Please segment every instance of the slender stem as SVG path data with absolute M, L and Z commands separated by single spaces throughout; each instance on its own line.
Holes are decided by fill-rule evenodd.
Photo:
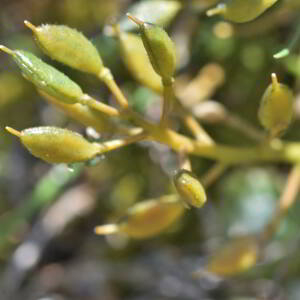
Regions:
M 197 140 L 202 142 L 206 144 L 214 144 L 214 142 L 212 139 L 206 132 L 202 127 L 191 114 L 185 113 L 182 116 L 182 118 L 186 127 L 190 130 Z
M 228 125 L 229 126 L 237 130 L 238 130 L 254 140 L 261 142 L 265 140 L 266 139 L 266 135 L 261 131 L 256 128 L 249 123 L 245 121 L 239 117 L 228 112 L 225 121 Z
M 227 168 L 228 167 L 226 164 L 222 163 L 217 163 L 210 169 L 209 169 L 207 173 L 202 176 L 200 180 L 204 187 L 207 187 L 214 183 L 224 172 Z
M 175 97 L 174 105 L 174 109 L 177 114 L 178 112 L 178 114 L 183 121 L 185 126 L 194 136 L 197 140 L 207 144 L 214 144 L 213 140 L 203 128 L 193 115 L 186 109 L 177 97 Z
M 161 117 L 160 124 L 162 127 L 168 127 L 168 117 L 170 112 L 171 112 L 173 105 L 175 96 L 174 91 L 173 85 L 174 79 L 172 78 L 169 80 L 162 80 L 163 86 L 163 106 L 162 113 Z
M 267 241 L 276 231 L 281 221 L 286 214 L 288 210 L 294 203 L 299 190 L 300 184 L 300 164 L 298 164 L 293 167 L 288 176 L 288 178 L 284 189 L 277 206 L 274 214 L 271 220 L 264 230 L 260 236 L 261 242 Z
M 103 68 L 103 69 L 99 75 L 98 73 L 98 78 L 105 83 L 105 84 L 110 90 L 115 97 L 118 103 L 123 109 L 127 109 L 128 107 L 128 102 L 126 98 L 116 83 L 111 72 L 108 68 Z
M 128 145 L 134 143 L 144 140 L 149 136 L 145 133 L 143 132 L 132 136 L 130 136 L 125 138 L 112 140 L 99 144 L 99 154 L 100 154 L 114 150 Z
M 101 112 L 109 116 L 116 117 L 120 117 L 120 112 L 116 109 L 112 107 L 94 99 L 88 95 L 86 94 L 84 94 L 81 98 L 79 102 L 80 103 L 100 112 Z
M 128 128 L 123 125 L 116 122 L 111 118 L 105 114 L 88 106 L 79 103 L 73 104 L 68 104 L 64 103 L 40 90 L 38 90 L 42 97 L 46 99 L 46 101 L 62 110 L 69 116 L 73 119 L 86 126 L 90 126 L 100 133 L 104 132 L 107 133 L 121 133 L 127 135 L 134 135 L 141 132 L 142 128 Z

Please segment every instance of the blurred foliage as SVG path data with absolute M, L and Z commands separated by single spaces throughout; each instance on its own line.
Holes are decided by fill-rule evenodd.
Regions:
M 249 237 L 261 231 L 273 215 L 285 182 L 290 166 L 282 164 L 231 167 L 207 189 L 208 203 L 199 210 L 191 209 L 175 224 L 164 233 L 148 240 L 133 241 L 122 235 L 99 237 L 93 233 L 94 226 L 116 221 L 129 207 L 144 199 L 153 198 L 175 191 L 170 179 L 179 165 L 177 155 L 166 146 L 155 143 L 144 142 L 104 154 L 94 166 L 51 166 L 34 158 L 21 147 L 19 143 L 3 130 L 6 125 L 19 129 L 42 125 L 65 127 L 78 131 L 91 139 L 84 127 L 44 101 L 29 82 L 23 79 L 10 57 L 0 54 L 0 61 L 0 254 L 1 266 L 0 299 L 103 300 L 129 299 L 134 300 L 161 299 L 300 300 L 299 278 L 300 262 L 299 250 L 300 203 L 296 202 L 282 221 L 276 233 L 267 243 L 260 245 L 260 253 L 254 258 L 259 262 L 246 272 L 235 274 L 229 279 L 216 278 L 205 272 L 206 262 L 211 262 L 217 250 L 233 238 Z M 133 109 L 156 121 L 160 113 L 161 95 L 138 83 L 121 58 L 122 50 L 111 24 L 119 21 L 122 30 L 137 30 L 125 17 L 126 12 L 136 12 L 140 4 L 151 3 L 152 8 L 137 15 L 164 26 L 176 44 L 178 60 L 176 75 L 176 95 L 192 112 L 202 101 L 215 100 L 241 119 L 259 128 L 257 114 L 260 99 L 270 80 L 270 73 L 275 72 L 280 80 L 291 87 L 296 95 L 296 117 L 284 139 L 299 141 L 300 92 L 300 43 L 294 45 L 290 56 L 276 60 L 272 56 L 287 46 L 299 27 L 300 0 L 281 0 L 257 19 L 245 24 L 230 23 L 218 16 L 207 18 L 205 10 L 217 4 L 217 0 L 148 1 L 120 0 L 42 0 L 2 0 L 0 14 L 0 43 L 10 48 L 31 51 L 62 71 L 79 84 L 88 93 L 111 104 L 115 102 L 107 89 L 90 75 L 83 74 L 46 58 L 36 46 L 30 32 L 22 23 L 25 19 L 37 25 L 45 23 L 63 24 L 76 28 L 89 37 L 100 53 L 105 65 L 110 68 L 121 88 L 128 97 Z M 238 128 L 233 128 L 225 122 L 204 122 L 203 126 L 216 141 L 225 144 L 244 146 L 253 144 L 253 140 Z M 212 167 L 212 161 L 192 156 L 193 172 L 200 177 Z M 189 134 L 175 117 L 172 126 L 182 133 Z M 232 259 L 244 256 L 235 249 Z M 192 275 L 199 269 L 203 269 L 200 276 Z M 165 9 L 159 9 L 160 4 L 154 2 L 164 2 Z M 100 142 L 105 138 L 104 134 L 96 137 Z

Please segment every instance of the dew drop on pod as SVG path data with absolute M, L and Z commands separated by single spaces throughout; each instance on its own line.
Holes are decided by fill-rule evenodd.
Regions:
M 176 65 L 176 54 L 175 45 L 166 32 L 163 28 L 154 24 L 144 22 L 140 20 L 129 14 L 127 14 L 129 18 L 133 21 L 138 25 L 140 30 L 143 43 L 148 55 L 153 68 L 157 74 L 161 76 L 163 81 L 171 81 L 175 71 Z
M 86 140 L 79 134 L 69 130 L 55 127 L 50 127 L 46 126 L 44 127 L 36 127 L 23 130 L 21 132 L 9 127 L 5 127 L 10 133 L 19 137 L 22 143 L 32 155 L 50 163 L 70 163 L 84 161 L 91 159 L 100 152 L 101 145 L 95 143 L 91 143 Z
M 76 30 L 64 25 L 53 25 L 47 24 L 36 27 L 28 21 L 24 21 L 26 26 L 31 29 L 38 44 L 42 51 L 53 59 L 58 61 L 78 70 L 97 75 L 103 70 L 103 64 L 100 55 L 95 47 L 84 35 Z
M 220 3 L 214 8 L 207 11 L 207 16 L 211 16 L 215 15 L 220 14 L 227 20 L 239 23 L 249 22 L 255 19 L 265 12 L 269 8 L 279 0 L 229 0 L 226 2 Z
M 158 199 L 153 199 L 138 203 L 131 207 L 123 217 L 115 224 L 109 224 L 95 227 L 95 234 L 104 235 L 116 233 L 124 233 L 133 238 L 140 239 L 148 238 L 156 235 L 164 231 L 177 220 L 184 213 L 184 207 L 178 197 L 173 195 L 168 196 L 164 196 Z
M 293 93 L 289 87 L 283 84 L 279 83 L 276 74 L 272 73 L 272 83 L 268 87 L 263 95 L 261 100 L 259 109 L 258 114 L 259 119 L 264 128 L 269 131 L 271 137 L 275 137 L 278 136 L 286 130 L 289 126 L 293 118 L 294 108 L 294 97 Z
M 187 206 L 191 206 L 199 208 L 203 206 L 205 203 L 207 199 L 206 194 L 204 188 L 200 182 L 193 173 L 184 169 L 178 170 L 173 179 L 174 183 L 174 184 L 178 193 Z
M 9 54 L 10 54 L 21 70 L 22 73 L 26 79 L 30 81 L 39 89 L 50 95 L 55 97 L 59 99 L 63 102 L 69 104 L 73 104 L 78 102 L 83 95 L 83 93 L 81 89 L 78 85 L 65 75 L 50 65 L 47 64 L 33 54 L 22 50 L 12 50 L 7 48 L 3 46 L 0 46 L 0 49 Z

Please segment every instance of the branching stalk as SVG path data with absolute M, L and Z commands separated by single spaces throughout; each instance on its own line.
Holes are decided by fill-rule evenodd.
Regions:
M 261 235 L 260 238 L 262 242 L 267 241 L 276 231 L 281 221 L 286 214 L 288 210 L 293 204 L 299 191 L 300 183 L 300 164 L 296 164 L 292 169 L 289 174 L 285 187 L 278 203 L 276 210 L 271 220 Z
M 120 112 L 116 109 L 112 107 L 94 99 L 90 96 L 86 94 L 84 94 L 84 96 L 79 100 L 81 100 L 80 103 L 105 114 L 112 117 L 118 117 L 120 116 Z
M 143 132 L 129 137 L 118 139 L 112 140 L 99 144 L 99 151 L 101 154 L 107 152 L 126 146 L 130 144 L 134 143 L 147 139 L 148 135 L 145 133 Z
M 116 83 L 111 72 L 108 68 L 103 68 L 103 69 L 99 75 L 98 76 L 99 79 L 105 83 L 105 84 L 109 89 L 115 97 L 118 103 L 123 109 L 127 109 L 128 107 L 128 102 L 126 98 Z
M 227 165 L 223 163 L 217 163 L 203 175 L 200 180 L 204 187 L 207 187 L 214 183 L 226 170 L 227 169 Z
M 172 109 L 175 96 L 174 91 L 173 84 L 174 80 L 172 77 L 172 79 L 168 81 L 162 80 L 163 86 L 164 87 L 163 92 L 163 106 L 162 113 L 161 117 L 160 124 L 162 127 L 167 127 L 168 125 L 168 117 Z
M 202 127 L 191 114 L 185 113 L 183 113 L 182 118 L 186 127 L 189 129 L 196 139 L 197 140 L 206 144 L 214 144 L 214 142 L 212 139 L 206 132 Z

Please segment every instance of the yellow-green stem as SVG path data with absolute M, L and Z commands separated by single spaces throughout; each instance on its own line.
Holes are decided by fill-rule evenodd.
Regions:
M 172 78 L 169 80 L 162 80 L 163 86 L 163 106 L 162 113 L 161 117 L 160 124 L 162 127 L 167 127 L 168 125 L 168 118 L 169 114 L 171 111 L 173 106 L 174 98 L 175 98 L 173 85 L 174 79 Z
M 250 124 L 239 117 L 235 115 L 228 113 L 226 118 L 225 121 L 228 125 L 229 126 L 237 130 L 238 130 L 254 140 L 262 142 L 263 141 L 266 139 L 266 134 L 265 134 Z
M 100 112 L 112 117 L 118 117 L 120 116 L 120 112 L 116 109 L 110 106 L 96 100 L 86 94 L 84 94 L 81 98 L 79 102 L 80 103 Z
M 288 210 L 292 205 L 295 201 L 299 190 L 300 184 L 300 164 L 296 164 L 292 169 L 289 174 L 285 187 L 278 203 L 274 214 L 269 223 L 265 228 L 260 237 L 261 242 L 264 242 L 270 239 L 276 231 L 281 221 L 286 214 Z
M 192 115 L 187 113 L 183 113 L 182 116 L 183 121 L 185 125 L 191 132 L 197 140 L 206 144 L 214 144 L 214 142 L 212 139 L 206 132 L 202 127 Z
M 200 179 L 200 180 L 204 187 L 208 187 L 209 186 L 213 183 L 224 173 L 227 168 L 227 165 L 223 163 L 216 163 L 212 168 L 207 171 Z
M 105 84 L 110 90 L 115 97 L 119 105 L 124 109 L 126 109 L 128 106 L 128 102 L 126 98 L 116 83 L 111 72 L 108 68 L 103 68 L 103 69 L 99 75 L 98 76 L 99 79 L 105 83 Z
M 181 118 L 185 126 L 193 135 L 197 140 L 207 144 L 214 144 L 213 140 L 196 119 L 182 104 L 179 99 L 175 96 L 174 101 L 174 110 L 177 115 Z
M 143 132 L 132 136 L 131 136 L 124 138 L 112 140 L 99 144 L 99 153 L 102 153 L 100 154 L 107 152 L 126 146 L 130 144 L 138 142 L 146 139 L 149 136 L 145 133 Z

